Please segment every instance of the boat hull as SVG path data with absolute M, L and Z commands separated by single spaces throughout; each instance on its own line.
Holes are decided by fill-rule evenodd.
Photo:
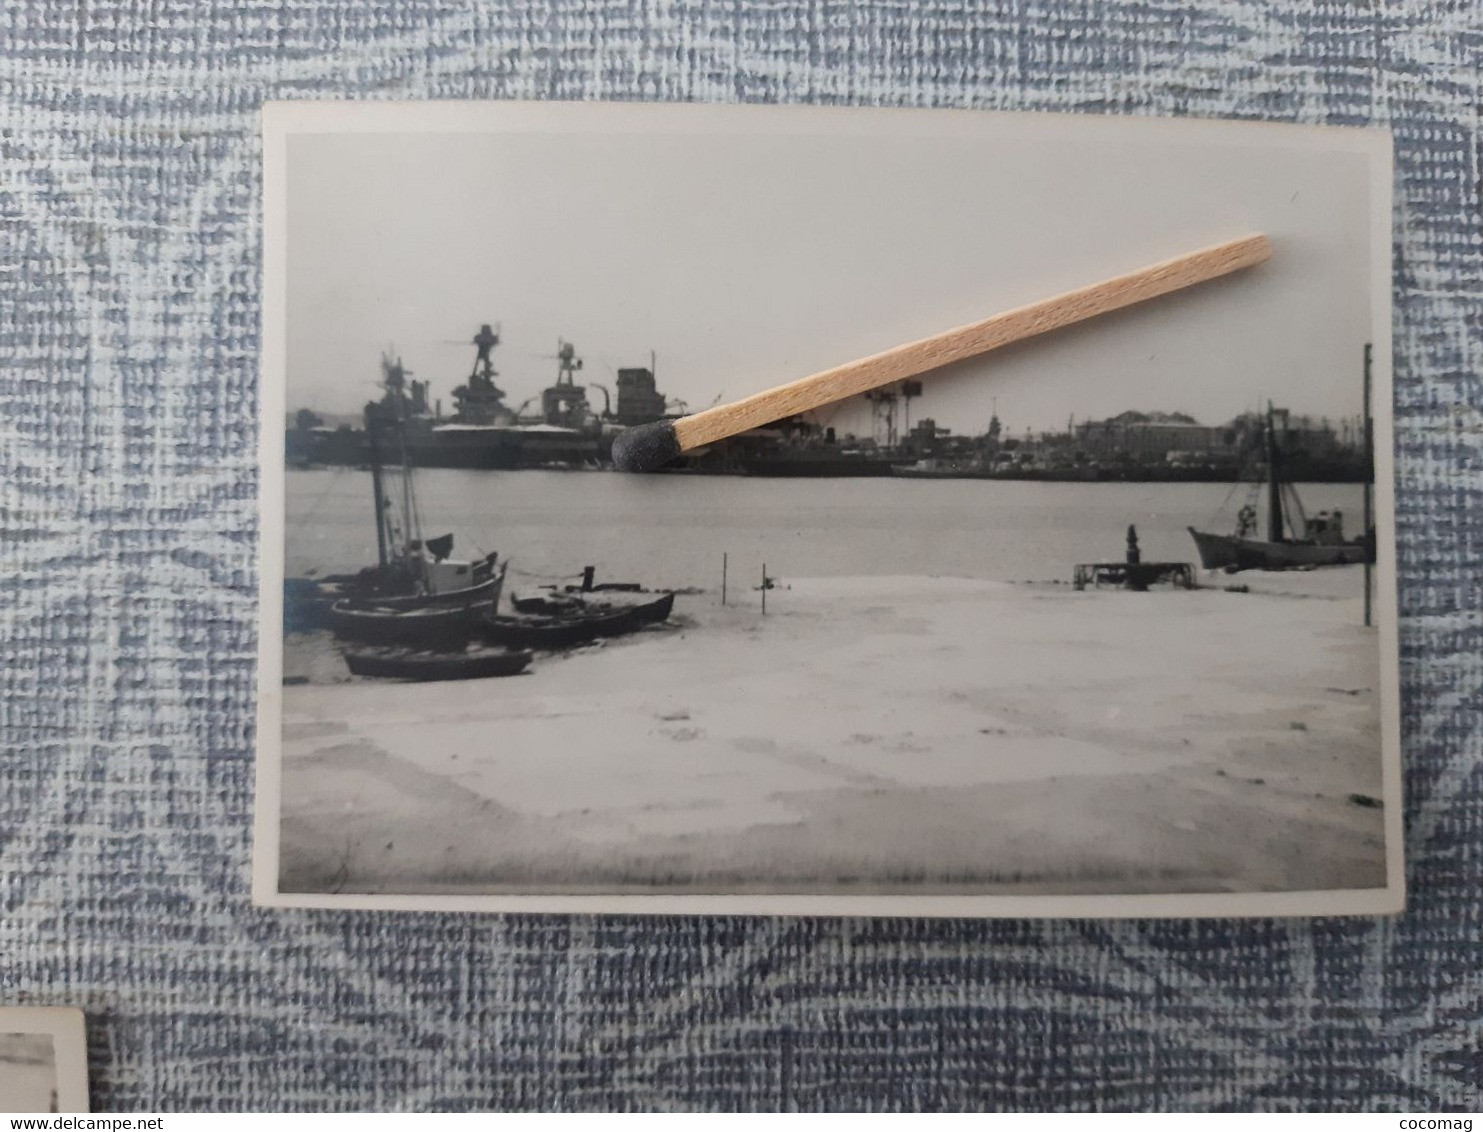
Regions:
M 374 567 L 358 575 L 340 575 L 323 579 L 289 578 L 284 581 L 284 627 L 286 632 L 293 633 L 336 628 L 335 608 L 401 610 L 432 608 L 456 609 L 474 605 L 497 605 L 501 595 L 507 564 L 501 563 L 496 569 L 491 562 L 488 568 L 494 572 L 466 588 L 429 595 L 410 592 L 405 586 L 396 587 L 396 579 L 389 585 Z M 475 578 L 485 571 L 483 562 L 474 567 Z
M 432 653 L 393 648 L 345 651 L 344 658 L 351 673 L 356 676 L 417 681 L 436 681 L 478 679 L 516 675 L 524 671 L 532 659 L 530 651 L 481 650 L 463 653 Z
M 374 598 L 352 598 L 348 603 L 366 608 L 371 607 L 402 610 L 425 609 L 454 609 L 465 608 L 471 605 L 497 605 L 501 595 L 507 564 L 502 563 L 492 576 L 472 586 L 436 594 L 420 594 Z
M 463 648 L 485 618 L 493 614 L 496 607 L 493 602 L 486 601 L 458 608 L 427 608 L 401 609 L 381 607 L 359 608 L 343 602 L 335 605 L 331 611 L 332 628 L 338 638 L 357 642 L 439 649 Z
M 1359 543 L 1326 544 L 1254 540 L 1203 532 L 1187 528 L 1197 547 L 1203 568 L 1236 571 L 1247 569 L 1262 569 L 1275 570 L 1361 563 L 1374 560 L 1366 545 Z
M 489 617 L 480 625 L 480 634 L 487 642 L 511 648 L 554 650 L 574 647 L 597 639 L 627 635 L 650 625 L 664 622 L 671 614 L 675 594 L 667 593 L 653 601 L 620 607 L 600 606 L 573 611 L 558 609 L 545 616 L 532 615 Z

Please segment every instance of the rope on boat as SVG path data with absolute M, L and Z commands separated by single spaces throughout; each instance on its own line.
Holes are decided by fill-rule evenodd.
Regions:
M 1241 486 L 1241 482 L 1238 480 L 1231 484 L 1226 496 L 1212 513 L 1207 525 L 1213 526 L 1223 510 L 1238 487 Z
M 319 509 L 337 485 L 339 481 L 349 469 L 345 467 L 335 467 L 333 471 L 329 483 L 313 501 L 308 509 L 292 527 L 292 533 L 298 534 L 310 521 L 316 517 Z
M 1237 489 L 1243 486 L 1243 481 L 1237 480 L 1231 484 L 1225 497 L 1212 513 L 1208 523 L 1213 526 L 1224 510 Z M 1246 485 L 1248 488 L 1247 503 L 1250 507 L 1255 505 L 1261 487 L 1261 483 L 1251 483 Z

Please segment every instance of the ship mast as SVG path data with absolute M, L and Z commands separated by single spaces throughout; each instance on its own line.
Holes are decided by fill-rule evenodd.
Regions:
M 377 413 L 373 411 L 374 406 L 367 406 L 366 419 L 370 467 L 372 480 L 379 567 L 384 572 L 388 566 L 388 551 L 385 516 L 381 459 L 377 435 L 379 422 Z
M 378 500 L 378 548 L 383 566 L 388 565 L 393 556 L 413 569 L 421 581 L 426 581 L 425 557 L 420 553 L 421 531 L 413 483 L 407 433 L 410 411 L 407 390 L 407 373 L 400 358 L 382 355 L 385 395 L 381 403 L 367 407 L 368 435 L 371 439 L 373 486 Z M 375 428 L 387 425 L 393 429 L 396 455 L 400 462 L 401 499 L 400 504 L 400 531 L 394 530 L 391 517 L 385 509 L 390 500 L 383 497 L 383 471 L 380 448 L 374 437 Z M 415 556 L 411 553 L 415 542 L 419 551 Z M 399 545 L 392 544 L 399 534 Z
M 410 550 L 415 541 L 420 547 L 421 531 L 417 529 L 414 514 L 410 468 L 406 439 L 406 420 L 404 415 L 398 414 L 398 436 L 402 469 L 401 476 L 404 550 Z M 421 561 L 420 553 L 417 560 Z

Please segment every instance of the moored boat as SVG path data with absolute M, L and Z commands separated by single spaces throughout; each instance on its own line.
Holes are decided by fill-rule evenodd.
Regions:
M 484 618 L 479 626 L 479 634 L 486 641 L 508 647 L 553 650 L 572 647 L 598 639 L 621 636 L 667 620 L 672 611 L 675 594 L 665 593 L 648 601 L 625 604 L 581 602 L 574 608 L 561 599 L 554 599 L 534 612 Z
M 1201 532 L 1190 526 L 1189 531 L 1196 545 L 1204 569 L 1225 569 L 1232 572 L 1247 569 L 1263 569 L 1274 570 L 1361 563 L 1374 560 L 1366 543 L 1354 541 L 1332 543 L 1292 540 L 1277 541 L 1261 540 Z
M 398 648 L 347 650 L 343 655 L 350 672 L 358 676 L 415 681 L 465 680 L 516 675 L 524 671 L 532 660 L 532 652 L 489 648 L 474 649 L 462 652 L 437 652 Z
M 1345 538 L 1342 511 L 1324 511 L 1309 517 L 1293 485 L 1286 481 L 1275 419 L 1280 411 L 1268 405 L 1264 427 L 1267 497 L 1267 538 L 1255 538 L 1258 526 L 1254 499 L 1241 509 L 1234 534 L 1224 535 L 1187 528 L 1197 547 L 1203 568 L 1234 572 L 1246 569 L 1277 570 L 1374 562 L 1374 531 L 1359 538 Z
M 498 602 L 503 585 L 505 564 L 495 565 L 496 555 L 491 554 L 472 565 L 469 574 L 474 580 L 473 584 L 453 589 L 430 592 L 413 584 L 384 586 L 377 582 L 377 568 L 371 567 L 362 575 L 336 575 L 323 578 L 288 578 L 284 584 L 285 629 L 292 633 L 332 627 L 332 608 L 342 603 L 351 608 L 411 609 L 416 608 L 450 608 L 485 602 Z
M 423 609 L 446 609 L 463 608 L 473 605 L 497 605 L 501 594 L 508 564 L 500 563 L 487 577 L 473 585 L 456 589 L 387 597 L 354 595 L 347 598 L 346 603 L 353 607 L 400 610 Z M 490 555 L 487 561 L 493 566 L 494 555 Z
M 550 593 L 544 595 L 528 597 L 512 596 L 511 604 L 516 613 L 530 615 L 570 614 L 581 610 L 584 606 L 580 598 L 570 595 Z
M 625 609 L 658 609 L 667 595 L 667 591 L 653 591 L 642 589 L 636 585 L 614 584 L 607 586 L 594 586 L 590 591 L 572 587 L 562 590 L 549 589 L 533 594 L 512 594 L 511 606 L 517 613 L 547 615 L 573 613 L 600 608 Z
M 407 433 L 410 418 L 426 406 L 426 383 L 411 382 L 400 361 L 382 356 L 384 398 L 366 406 L 364 414 L 378 555 L 376 563 L 354 574 L 321 578 L 288 578 L 284 586 L 284 627 L 289 633 L 359 623 L 339 616 L 345 610 L 387 611 L 431 608 L 462 609 L 474 604 L 498 602 L 506 567 L 493 552 L 475 560 L 454 560 L 452 534 L 423 539 Z M 387 475 L 399 474 L 399 492 L 388 491 Z
M 331 609 L 331 625 L 336 636 L 342 639 L 363 642 L 431 648 L 457 648 L 465 645 L 486 617 L 493 614 L 497 606 L 491 600 L 450 608 L 431 607 L 395 608 L 374 605 L 364 606 L 348 602 L 338 602 Z

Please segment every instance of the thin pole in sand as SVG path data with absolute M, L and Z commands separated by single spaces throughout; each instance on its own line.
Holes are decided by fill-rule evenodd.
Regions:
M 766 565 L 763 562 L 762 569 L 761 602 L 761 611 L 764 617 L 766 613 L 766 598 L 768 586 L 768 578 Z
M 1369 544 L 1366 549 L 1364 565 L 1364 627 L 1372 627 L 1372 558 L 1377 547 L 1376 541 L 1371 538 L 1372 514 L 1372 483 L 1374 476 L 1373 430 L 1371 417 L 1372 377 L 1372 344 L 1366 343 L 1364 349 L 1363 414 L 1363 447 L 1365 460 L 1366 478 L 1363 488 L 1363 505 L 1362 538 Z
M 723 552 L 722 574 L 721 585 L 721 603 L 724 607 L 727 602 L 727 586 L 728 556 L 726 552 Z

